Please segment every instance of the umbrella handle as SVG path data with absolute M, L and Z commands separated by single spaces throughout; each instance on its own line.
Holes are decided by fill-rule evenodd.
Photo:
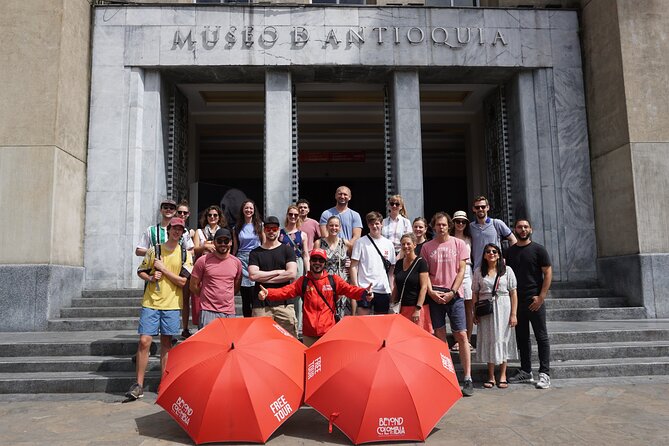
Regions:
M 331 434 L 333 429 L 333 424 L 334 420 L 341 414 L 338 412 L 334 412 L 336 413 L 332 413 L 329 418 L 328 432 Z

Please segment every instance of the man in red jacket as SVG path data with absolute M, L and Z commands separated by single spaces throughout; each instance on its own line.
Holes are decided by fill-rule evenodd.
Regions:
M 335 295 L 344 295 L 352 299 L 359 300 L 365 297 L 368 301 L 373 299 L 372 284 L 365 288 L 356 287 L 349 284 L 337 275 L 329 275 L 324 269 L 327 256 L 325 249 L 313 249 L 310 254 L 310 271 L 304 276 L 292 283 L 283 287 L 266 289 L 261 284 L 258 297 L 261 301 L 266 299 L 273 300 L 284 300 L 299 296 L 303 297 L 303 341 L 306 346 L 310 346 L 335 325 Z

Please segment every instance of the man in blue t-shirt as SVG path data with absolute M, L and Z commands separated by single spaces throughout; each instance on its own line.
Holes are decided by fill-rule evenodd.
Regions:
M 492 243 L 501 247 L 501 241 L 504 239 L 508 240 L 510 246 L 514 245 L 517 241 L 509 227 L 501 220 L 488 217 L 489 205 L 487 198 L 483 196 L 479 196 L 474 199 L 472 209 L 477 219 L 470 224 L 470 229 L 472 242 L 471 249 L 471 259 L 474 272 L 480 267 L 484 248 L 487 244 Z
M 319 223 L 320 227 L 321 237 L 327 237 L 327 231 L 326 227 L 328 219 L 333 216 L 337 216 L 341 224 L 341 230 L 338 236 L 344 240 L 349 255 L 356 240 L 360 238 L 362 233 L 362 221 L 359 213 L 349 208 L 348 204 L 352 196 L 350 188 L 346 186 L 340 186 L 336 191 L 335 197 L 336 201 L 336 206 L 324 211 L 321 215 Z

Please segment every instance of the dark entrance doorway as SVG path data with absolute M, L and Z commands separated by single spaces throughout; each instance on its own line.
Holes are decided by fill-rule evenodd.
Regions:
M 351 84 L 312 83 L 296 85 L 296 89 L 299 160 L 299 195 L 311 202 L 311 217 L 317 219 L 323 210 L 332 207 L 335 203 L 334 197 L 337 186 L 346 185 L 352 190 L 351 207 L 360 213 L 363 218 L 365 213 L 372 210 L 377 210 L 385 214 L 384 122 L 384 84 Z

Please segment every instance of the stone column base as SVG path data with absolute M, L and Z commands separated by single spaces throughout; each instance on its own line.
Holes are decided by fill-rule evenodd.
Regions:
M 0 325 L 0 331 L 46 331 L 48 319 L 59 317 L 61 308 L 70 305 L 72 297 L 81 297 L 84 272 L 84 267 L 44 264 L 0 265 L 0 309 L 2 315 Z
M 649 318 L 669 318 L 669 296 L 666 292 L 669 288 L 669 254 L 661 253 L 659 254 L 640 254 L 602 258 L 598 258 L 598 269 L 600 282 L 603 286 L 627 297 L 630 305 L 645 306 Z

